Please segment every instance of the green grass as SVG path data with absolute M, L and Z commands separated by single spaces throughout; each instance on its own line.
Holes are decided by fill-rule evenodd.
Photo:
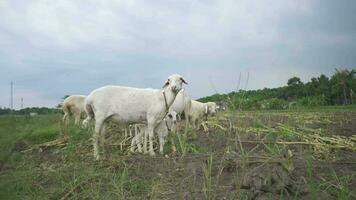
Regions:
M 136 173 L 130 171 L 124 163 L 117 163 L 117 168 L 113 169 L 105 163 L 94 162 L 92 158 L 91 145 L 91 133 L 87 130 L 82 129 L 71 124 L 67 127 L 61 125 L 61 115 L 48 115 L 44 116 L 27 117 L 21 116 L 0 116 L 0 156 L 2 168 L 0 175 L 0 199 L 59 199 L 67 195 L 71 199 L 127 199 L 124 197 L 132 197 L 143 199 L 152 191 L 153 180 L 148 180 L 131 177 L 131 173 Z M 65 136 L 69 136 L 67 144 L 64 148 L 51 147 L 42 149 L 38 149 L 28 153 L 21 153 L 20 151 L 28 149 L 36 145 L 51 141 Z

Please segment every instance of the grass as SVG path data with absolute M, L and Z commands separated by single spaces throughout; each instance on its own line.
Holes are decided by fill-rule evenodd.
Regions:
M 329 199 L 354 199 L 356 194 L 354 189 L 356 185 L 355 178 L 356 174 L 354 166 L 356 162 L 354 151 L 341 148 L 336 151 L 332 150 L 332 160 L 327 156 L 320 160 L 314 156 L 315 149 L 309 144 L 304 143 L 302 136 L 310 136 L 316 133 L 330 140 L 335 135 L 340 134 L 347 138 L 354 134 L 356 114 L 353 106 L 281 111 L 255 111 L 219 113 L 216 117 L 210 118 L 207 124 L 209 132 L 197 131 L 197 137 L 192 137 L 193 129 L 186 135 L 179 133 L 174 136 L 177 153 L 173 154 L 170 141 L 164 148 L 165 156 L 150 157 L 146 155 L 135 154 L 129 155 L 126 146 L 121 147 L 113 144 L 119 144 L 123 140 L 114 125 L 109 134 L 113 141 L 107 144 L 108 159 L 98 162 L 94 161 L 92 157 L 91 135 L 90 130 L 82 129 L 71 124 L 67 127 L 63 126 L 60 115 L 50 115 L 29 117 L 23 116 L 0 116 L 0 199 L 180 199 L 184 198 L 209 199 L 248 199 L 263 194 L 251 192 L 258 191 L 252 183 L 251 173 L 256 169 L 257 174 L 265 174 L 266 194 L 269 199 L 279 194 L 280 199 L 317 199 L 324 196 Z M 279 180 L 273 172 L 277 168 L 296 178 L 292 194 L 285 188 L 277 194 L 273 193 L 276 189 Z M 39 146 L 37 145 L 63 138 L 63 145 Z M 246 180 L 251 182 L 247 185 Z
M 209 200 L 214 199 L 213 191 L 212 186 L 213 188 L 212 177 L 212 171 L 213 161 L 213 157 L 211 154 L 208 159 L 204 165 L 203 166 L 204 179 L 203 190 L 205 198 L 205 199 Z

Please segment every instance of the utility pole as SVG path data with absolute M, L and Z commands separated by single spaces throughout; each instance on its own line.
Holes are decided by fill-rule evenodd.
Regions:
M 13 110 L 13 83 L 14 85 L 13 81 L 11 81 L 11 85 L 10 100 L 10 107 L 12 113 Z
M 21 109 L 23 109 L 23 97 L 21 97 Z

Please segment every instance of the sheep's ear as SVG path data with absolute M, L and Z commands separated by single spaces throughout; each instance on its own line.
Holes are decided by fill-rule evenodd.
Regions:
M 168 86 L 169 84 L 169 78 L 165 83 L 162 88 L 164 88 Z
M 181 78 L 181 79 L 184 84 L 188 85 L 188 83 L 183 79 L 185 78 Z

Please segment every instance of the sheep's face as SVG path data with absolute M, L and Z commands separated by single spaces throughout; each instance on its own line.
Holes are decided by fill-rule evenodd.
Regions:
M 177 115 L 179 115 L 174 111 L 170 111 L 167 115 L 169 120 L 173 123 L 175 123 L 173 124 L 177 123 L 177 117 L 178 119 Z
M 168 124 L 172 130 L 176 127 L 178 115 L 175 111 L 171 110 L 173 111 L 169 111 L 168 115 L 167 113 L 167 117 L 166 119 L 168 123 Z
M 209 102 L 208 105 L 209 114 L 214 115 L 217 113 L 217 107 L 216 103 L 212 102 Z
M 164 88 L 170 88 L 174 93 L 178 93 L 182 88 L 182 84 L 185 83 L 183 84 L 188 84 L 181 75 L 175 74 L 170 76 L 169 75 L 168 79 L 163 87 Z

